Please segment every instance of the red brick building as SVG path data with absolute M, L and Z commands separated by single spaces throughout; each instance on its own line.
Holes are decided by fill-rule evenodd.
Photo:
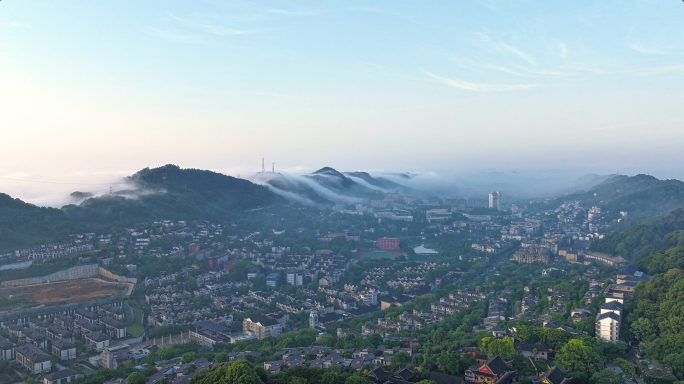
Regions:
M 384 250 L 394 250 L 399 249 L 399 239 L 397 238 L 379 238 L 377 241 L 377 248 Z
M 207 269 L 210 270 L 219 270 L 229 258 L 229 255 L 216 255 L 218 256 L 213 256 L 209 257 L 206 259 Z

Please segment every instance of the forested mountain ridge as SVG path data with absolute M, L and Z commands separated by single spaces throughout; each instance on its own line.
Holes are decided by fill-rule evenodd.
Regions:
M 619 232 L 640 224 L 644 224 L 652 222 L 676 209 L 684 207 L 684 182 L 672 179 L 660 180 L 652 176 L 640 174 L 635 176 L 613 176 L 586 191 L 574 193 L 546 201 L 533 204 L 530 208 L 534 210 L 552 210 L 560 207 L 563 203 L 576 201 L 583 207 L 589 208 L 595 206 L 601 208 L 603 219 L 609 221 L 613 220 L 617 222 L 606 228 L 607 232 Z
M 653 252 L 663 251 L 673 247 L 684 245 L 684 208 L 680 208 L 648 224 L 644 224 L 633 226 L 622 232 L 609 235 L 592 243 L 590 249 L 593 251 L 622 256 L 627 260 L 638 261 L 644 258 Z
M 266 187 L 211 171 L 192 169 L 182 169 L 174 164 L 153 169 L 146 168 L 126 178 L 131 189 L 116 191 L 110 194 L 90 197 L 78 205 L 66 205 L 60 209 L 39 207 L 0 193 L 0 252 L 50 242 L 67 240 L 69 235 L 77 232 L 94 231 L 100 226 L 109 226 L 164 219 L 188 220 L 227 219 L 248 210 L 286 202 L 283 198 L 270 191 Z
M 54 208 L 40 207 L 27 203 L 0 192 L 0 252 L 9 251 L 17 247 L 42 242 L 58 241 L 73 233 L 76 226 L 70 221 L 62 210 Z
M 175 165 L 167 165 L 153 169 L 146 168 L 125 179 L 136 188 L 131 191 L 122 191 L 113 194 L 89 198 L 79 205 L 69 205 L 62 208 L 71 220 L 97 224 L 111 223 L 120 220 L 128 222 L 162 219 L 216 219 L 225 218 L 237 211 L 242 211 L 284 202 L 284 200 L 263 186 L 257 185 L 249 181 L 210 171 L 194 169 L 182 169 Z M 126 198 L 119 195 L 129 196 L 133 194 L 134 198 Z

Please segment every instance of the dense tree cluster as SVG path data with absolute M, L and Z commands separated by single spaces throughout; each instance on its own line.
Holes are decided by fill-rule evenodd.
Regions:
M 593 251 L 606 253 L 615 255 L 619 255 L 629 260 L 639 260 L 643 259 L 651 253 L 662 251 L 679 246 L 684 246 L 684 208 L 680 208 L 661 218 L 648 224 L 636 225 L 622 232 L 613 234 L 592 243 L 590 249 Z
M 42 243 L 62 241 L 79 228 L 79 225 L 72 223 L 63 211 L 54 208 L 38 207 L 13 198 L 0 192 L 0 253 L 14 250 L 15 248 L 26 247 Z
M 681 347 L 684 343 L 684 272 L 679 269 L 672 269 L 666 273 L 653 276 L 649 281 L 640 283 L 635 292 L 633 299 L 627 303 L 626 310 L 628 314 L 624 325 L 631 333 L 636 340 L 643 342 L 646 347 L 646 356 L 663 362 L 672 368 L 675 375 L 680 379 L 684 378 L 684 352 Z

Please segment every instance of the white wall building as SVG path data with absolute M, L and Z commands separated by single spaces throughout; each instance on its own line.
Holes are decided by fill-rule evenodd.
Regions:
M 619 340 L 619 337 L 623 305 L 617 301 L 611 300 L 604 304 L 601 308 L 600 312 L 597 316 L 596 321 L 596 337 L 611 342 L 615 342 Z
M 501 196 L 500 192 L 496 191 L 494 191 L 489 194 L 489 208 L 496 208 L 498 211 L 500 208 L 500 202 Z

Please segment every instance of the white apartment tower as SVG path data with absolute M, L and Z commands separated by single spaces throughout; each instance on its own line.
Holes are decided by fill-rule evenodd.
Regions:
M 494 208 L 498 210 L 500 209 L 500 202 L 501 196 L 500 192 L 496 191 L 494 191 L 489 194 L 489 208 Z
M 365 305 L 370 305 L 370 306 L 379 304 L 378 303 L 377 295 L 377 291 L 370 289 L 363 294 L 363 300 Z
M 316 328 L 318 325 L 318 311 L 314 310 L 313 309 L 310 313 L 310 327 L 312 328 Z
M 596 316 L 596 337 L 609 342 L 615 342 L 619 340 L 620 328 L 623 308 L 622 304 L 609 298 L 605 298 L 607 302 L 601 307 L 600 313 Z

